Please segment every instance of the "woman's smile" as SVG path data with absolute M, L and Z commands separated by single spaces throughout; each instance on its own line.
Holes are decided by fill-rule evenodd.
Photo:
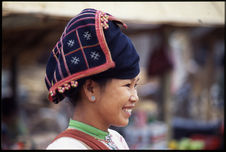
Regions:
M 127 105 L 122 107 L 123 112 L 125 113 L 127 117 L 130 117 L 133 109 L 135 108 L 135 104 L 130 104 L 132 105 Z

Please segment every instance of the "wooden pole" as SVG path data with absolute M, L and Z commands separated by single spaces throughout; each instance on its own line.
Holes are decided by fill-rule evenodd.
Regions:
M 170 89 L 171 85 L 172 72 L 167 72 L 161 77 L 162 95 L 162 107 L 160 109 L 162 110 L 160 111 L 162 114 L 161 113 L 163 120 L 167 125 L 168 129 L 167 136 L 167 141 L 169 142 L 171 140 L 172 136 L 172 110 L 171 105 L 172 97 Z

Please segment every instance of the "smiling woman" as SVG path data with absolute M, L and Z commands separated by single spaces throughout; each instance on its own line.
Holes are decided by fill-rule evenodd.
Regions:
M 136 103 L 139 99 L 137 95 L 136 86 L 139 80 L 139 57 L 131 41 L 119 28 L 119 24 L 128 27 L 124 23 L 111 15 L 95 9 L 86 9 L 70 20 L 66 26 L 59 40 L 56 44 L 51 53 L 47 64 L 45 80 L 49 93 L 49 100 L 55 103 L 62 101 L 66 97 L 70 100 L 74 107 L 74 114 L 70 119 L 68 128 L 57 136 L 48 146 L 47 149 L 130 149 L 122 136 L 116 131 L 108 128 L 111 126 L 127 126 L 131 113 Z

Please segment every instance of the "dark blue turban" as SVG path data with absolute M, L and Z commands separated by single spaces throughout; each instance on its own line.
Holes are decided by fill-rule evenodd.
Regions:
M 63 99 L 65 93 L 72 88 L 77 88 L 79 80 L 94 75 L 105 78 L 109 78 L 130 79 L 135 77 L 140 73 L 139 64 L 139 57 L 131 41 L 121 30 L 117 24 L 121 24 L 126 27 L 124 23 L 111 15 L 95 9 L 84 9 L 82 12 L 70 20 L 66 26 L 63 33 L 51 53 L 47 63 L 45 80 L 49 93 L 49 100 L 57 103 Z

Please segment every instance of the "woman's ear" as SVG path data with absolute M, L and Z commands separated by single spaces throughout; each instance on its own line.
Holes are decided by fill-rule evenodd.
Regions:
M 94 81 L 90 79 L 89 79 L 87 80 L 86 80 L 83 86 L 83 89 L 86 97 L 89 101 L 93 102 L 97 99 L 96 98 L 95 96 L 97 95 L 98 88 L 98 84 Z

